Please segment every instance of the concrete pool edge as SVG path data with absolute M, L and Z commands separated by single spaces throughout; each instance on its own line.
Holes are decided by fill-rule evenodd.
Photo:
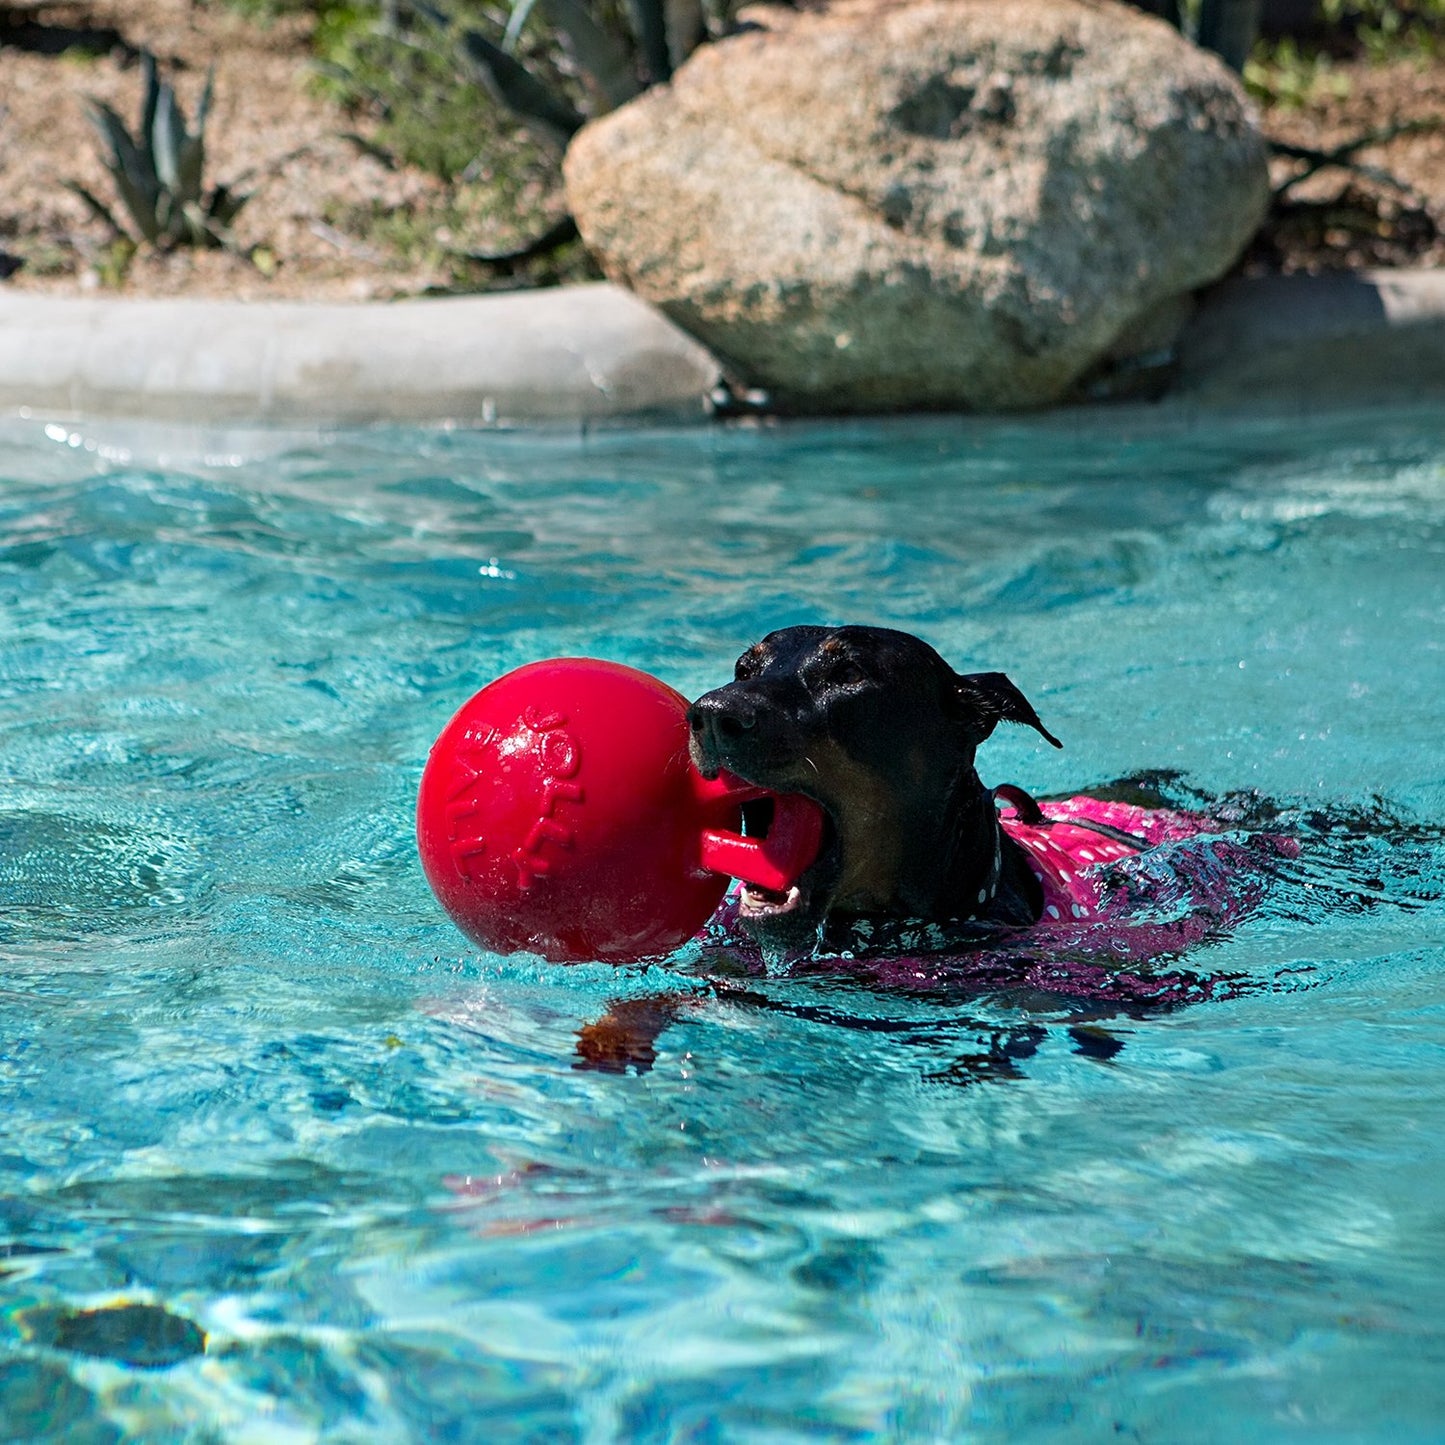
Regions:
M 1445 269 L 1404 269 L 1231 279 L 1207 292 L 1179 341 L 1179 372 L 1165 405 L 1234 410 L 1279 407 L 1308 411 L 1383 404 L 1408 405 L 1445 400 Z
M 80 298 L 0 293 L 0 412 L 59 418 L 173 422 L 201 425 L 345 426 L 377 422 L 477 424 L 575 423 L 615 418 L 703 419 L 720 370 L 707 351 L 650 307 L 619 287 L 597 284 L 547 290 L 376 303 Z
M 268 302 L 60 297 L 0 291 L 0 414 L 25 417 L 324 427 L 377 423 L 517 425 L 704 420 L 722 369 L 708 351 L 652 308 L 619 287 L 597 283 L 551 290 L 383 303 Z M 1232 279 L 1205 294 L 1180 340 L 1177 377 L 1162 410 L 1315 409 L 1445 399 L 1445 269 Z

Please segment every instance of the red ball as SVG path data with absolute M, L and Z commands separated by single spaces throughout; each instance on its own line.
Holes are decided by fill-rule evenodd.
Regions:
M 526 665 L 486 686 L 466 703 L 438 737 L 422 775 L 417 814 L 418 845 L 426 876 L 441 903 L 464 932 L 493 952 L 530 951 L 559 962 L 587 959 L 622 961 L 667 953 L 695 934 L 720 903 L 728 879 L 703 865 L 704 840 L 718 832 L 729 838 L 740 828 L 740 800 L 762 790 L 704 782 L 689 761 L 686 699 L 659 680 L 628 666 L 592 659 L 559 659 Z

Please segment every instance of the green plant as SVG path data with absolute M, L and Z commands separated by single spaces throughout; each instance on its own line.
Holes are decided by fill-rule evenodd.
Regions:
M 446 226 L 458 243 L 447 251 L 465 269 L 490 268 L 515 276 L 541 274 L 533 264 L 575 239 L 575 228 L 557 214 L 561 193 L 559 158 L 570 136 L 588 119 L 624 103 L 651 84 L 667 79 L 692 49 L 730 24 L 734 0 L 503 0 L 312 0 L 319 89 L 331 99 L 376 122 L 367 135 L 352 134 L 351 141 L 388 164 L 403 160 L 440 176 L 463 211 L 491 213 L 483 229 L 495 242 L 498 230 L 531 232 L 531 238 L 488 252 L 462 243 L 459 229 Z M 251 7 L 283 0 L 228 0 Z M 504 212 L 512 222 L 496 225 Z
M 1412 58 L 1427 62 L 1445 53 L 1445 0 L 1320 0 L 1321 19 L 1330 27 L 1349 31 L 1372 63 L 1379 64 L 1402 58 Z
M 312 39 L 317 62 L 316 89 L 330 100 L 374 122 L 367 137 L 352 135 L 350 139 L 387 163 L 399 161 L 420 167 L 450 184 L 466 180 L 484 170 L 524 176 L 546 165 L 533 143 L 517 136 L 518 125 L 467 74 L 447 37 L 437 35 L 428 27 L 394 27 L 374 3 L 330 4 L 319 17 Z
M 1246 90 L 1262 104 L 1301 108 L 1329 95 L 1343 97 L 1349 93 L 1349 79 L 1334 68 L 1331 56 L 1321 51 L 1301 48 L 1293 38 L 1286 36 L 1274 43 L 1258 42 L 1243 69 L 1242 77 Z
M 394 125 L 413 100 L 458 113 L 481 98 L 524 125 L 551 150 L 559 151 L 584 121 L 625 103 L 651 84 L 663 82 L 699 44 L 730 26 L 734 0 L 514 0 L 499 10 L 472 0 L 316 0 L 315 44 L 325 80 L 337 98 L 353 102 L 360 97 L 380 104 Z M 378 77 L 379 63 L 390 74 Z
M 232 245 L 230 225 L 249 197 L 221 184 L 204 190 L 205 131 L 212 95 L 213 76 L 208 75 L 191 128 L 172 86 L 158 78 L 155 57 L 144 51 L 141 57 L 144 92 L 138 129 L 133 136 L 114 109 L 100 100 L 90 102 L 90 117 L 105 147 L 103 162 L 139 239 L 161 247 Z M 67 186 L 120 237 L 132 234 L 116 220 L 112 209 L 84 186 L 68 181 Z
M 347 234 L 381 239 L 389 248 L 452 271 L 458 285 L 474 284 L 482 273 L 535 281 L 573 272 L 587 263 L 563 208 L 559 159 L 569 137 L 582 124 L 667 78 L 696 46 L 731 27 L 735 0 L 275 0 L 203 0 L 227 5 L 254 19 L 310 13 L 317 91 L 364 122 L 347 139 L 389 167 L 403 162 L 426 170 L 445 182 L 446 195 L 390 216 L 360 209 L 331 219 Z
M 267 23 L 289 15 L 322 12 L 331 0 L 225 0 L 226 7 L 247 18 Z M 210 5 L 215 0 L 198 0 L 200 4 Z
M 105 289 L 118 290 L 124 285 L 137 249 L 135 241 L 126 235 L 119 235 L 112 240 L 97 257 L 95 269 L 101 284 Z
M 504 32 L 495 40 L 478 27 L 456 22 L 450 14 L 426 3 L 417 8 L 432 24 L 456 34 L 471 70 L 493 96 L 543 139 L 560 148 L 584 122 L 628 102 L 649 85 L 666 82 L 683 60 L 712 35 L 730 26 L 733 7 L 729 0 L 706 6 L 703 0 L 627 0 L 623 8 L 574 0 L 512 0 Z M 540 23 L 546 55 L 540 65 L 518 55 L 519 41 L 535 17 Z M 581 83 L 581 99 L 557 80 L 558 74 L 575 74 Z
M 1315 25 L 1300 39 L 1290 35 L 1256 44 L 1242 74 L 1246 87 L 1261 102 L 1298 108 L 1332 95 L 1341 97 L 1349 92 L 1349 81 L 1333 67 L 1336 59 L 1363 54 L 1374 65 L 1407 58 L 1426 62 L 1445 53 L 1445 0 L 1317 0 Z

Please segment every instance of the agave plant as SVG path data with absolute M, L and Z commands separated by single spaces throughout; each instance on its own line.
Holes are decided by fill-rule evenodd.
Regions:
M 626 103 L 649 85 L 669 81 L 676 66 L 709 37 L 710 29 L 723 30 L 731 20 L 732 0 L 641 0 L 626 0 L 627 21 L 601 18 L 607 13 L 583 0 L 513 0 L 500 44 L 475 29 L 457 24 L 449 14 L 425 0 L 417 0 L 415 11 L 434 25 L 458 35 L 463 56 L 477 79 L 533 132 L 561 148 L 584 122 Z M 550 28 L 582 82 L 588 103 L 582 109 L 558 86 L 516 57 L 521 33 L 534 13 Z
M 214 74 L 209 74 L 191 127 L 171 85 L 159 79 L 154 56 L 144 51 L 141 57 L 144 91 L 139 127 L 134 136 L 113 108 L 101 101 L 91 101 L 89 115 L 106 149 L 102 159 L 139 238 L 158 246 L 231 246 L 230 225 L 250 196 L 218 184 L 204 191 L 205 130 L 212 96 Z M 104 202 L 83 186 L 69 181 L 66 185 L 121 237 L 130 234 Z

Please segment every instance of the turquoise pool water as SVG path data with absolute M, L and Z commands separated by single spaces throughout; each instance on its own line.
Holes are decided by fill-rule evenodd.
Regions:
M 1440 1441 L 1445 1435 L 1445 485 L 1445 420 L 1416 415 L 1189 424 L 1129 412 L 1024 425 L 950 421 L 564 437 L 380 432 L 191 455 L 183 438 L 126 449 L 66 428 L 12 427 L 0 455 L 0 1439 L 75 1441 Z M 670 969 L 552 968 L 476 953 L 438 912 L 413 856 L 412 799 L 428 743 L 467 694 L 499 671 L 539 656 L 583 651 L 641 665 L 693 694 L 724 679 L 739 648 L 772 625 L 827 618 L 882 622 L 924 633 L 960 668 L 1008 670 L 1067 746 L 1061 755 L 1010 729 L 981 753 L 984 777 L 1049 792 L 1163 768 L 1208 794 L 1255 788 L 1282 805 L 1307 845 L 1245 925 L 1187 961 L 1244 985 L 1216 1003 L 1099 1020 L 1110 1047 L 1082 1048 L 1064 1002 L 1045 995 L 890 995 L 824 978 L 767 981 L 757 999 L 712 998 L 664 1036 L 651 1073 L 616 1077 L 573 1069 L 575 1032 L 612 1000 L 665 986 Z

